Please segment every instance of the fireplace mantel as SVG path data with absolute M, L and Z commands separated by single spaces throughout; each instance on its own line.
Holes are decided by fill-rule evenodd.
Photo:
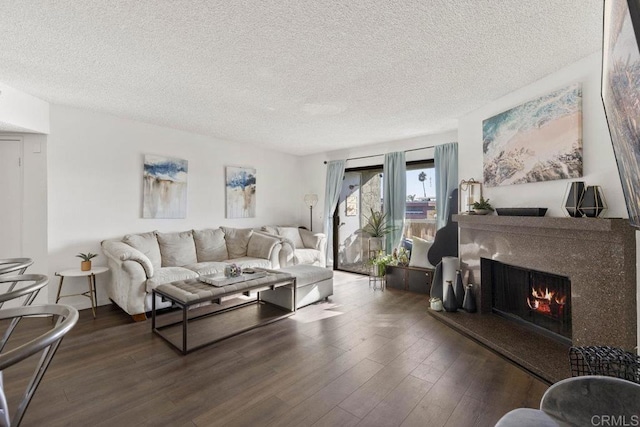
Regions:
M 573 334 L 572 341 L 574 345 L 608 345 L 632 350 L 636 343 L 636 265 L 635 232 L 626 219 L 608 218 L 575 218 L 454 215 L 460 229 L 460 253 L 461 265 L 470 282 L 476 286 L 481 313 L 490 313 L 492 296 L 490 289 L 482 289 L 480 259 L 486 258 L 517 266 L 569 277 L 571 281 Z

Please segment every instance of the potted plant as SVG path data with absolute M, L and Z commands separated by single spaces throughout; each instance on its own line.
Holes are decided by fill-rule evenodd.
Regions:
M 489 202 L 489 199 L 485 199 L 481 196 L 479 201 L 474 202 L 472 205 L 473 211 L 474 209 L 475 214 L 484 215 L 488 214 L 490 212 L 495 211 Z
M 396 228 L 387 223 L 387 216 L 379 211 L 375 211 L 371 208 L 370 210 L 371 214 L 369 217 L 365 217 L 366 224 L 360 229 L 358 231 L 363 233 L 369 236 L 369 241 L 368 241 L 370 257 L 372 252 L 383 248 L 383 237 L 388 234 Z
M 81 271 L 90 271 L 92 267 L 92 264 L 91 259 L 96 257 L 99 255 L 89 252 L 85 254 L 84 253 L 80 253 L 76 256 L 82 259 L 81 266 Z
M 375 257 L 369 260 L 370 263 L 373 267 L 373 272 L 375 276 L 379 277 L 383 277 L 386 272 L 386 265 L 396 265 L 398 261 L 392 257 L 394 256 L 385 254 L 385 252 L 380 250 Z

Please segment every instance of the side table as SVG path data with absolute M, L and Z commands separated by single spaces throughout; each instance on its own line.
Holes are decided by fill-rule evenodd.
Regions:
M 108 267 L 93 267 L 91 270 L 85 271 L 78 269 L 70 269 L 54 273 L 55 275 L 60 277 L 59 285 L 56 298 L 56 302 L 57 304 L 60 298 L 74 296 L 85 296 L 90 299 L 93 316 L 95 319 L 96 315 L 95 311 L 97 304 L 97 298 L 95 276 L 108 271 Z M 88 291 L 82 293 L 65 295 L 60 296 L 63 283 L 65 277 L 87 277 L 89 286 Z

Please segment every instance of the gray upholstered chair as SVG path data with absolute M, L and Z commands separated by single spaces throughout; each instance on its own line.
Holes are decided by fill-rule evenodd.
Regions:
M 0 427 L 17 426 L 21 423 L 30 402 L 64 336 L 71 330 L 78 320 L 78 312 L 75 308 L 65 305 L 57 304 L 53 305 L 30 306 L 4 309 L 0 310 L 0 321 L 9 320 L 18 322 L 25 317 L 38 316 L 53 316 L 56 321 L 48 331 L 13 349 L 0 353 Z M 39 352 L 43 352 L 24 393 L 12 417 L 11 418 L 5 393 L 2 374 L 5 369 L 18 363 Z
M 572 426 L 607 425 L 632 425 L 637 424 L 640 413 L 640 384 L 617 378 L 605 376 L 581 376 L 566 379 L 552 385 L 544 394 L 541 400 L 540 410 L 521 408 L 510 411 L 499 420 L 495 427 Z M 610 424 L 611 417 L 615 418 L 615 424 Z

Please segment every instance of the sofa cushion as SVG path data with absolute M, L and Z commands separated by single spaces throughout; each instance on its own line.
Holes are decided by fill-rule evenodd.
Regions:
M 320 265 L 321 263 L 321 254 L 319 250 L 313 249 L 296 249 L 294 255 L 295 260 L 295 264 L 299 264 Z
M 269 269 L 272 268 L 270 261 L 262 258 L 242 257 L 229 260 L 228 263 L 234 263 L 238 265 L 242 268 L 265 268 Z
M 253 233 L 249 241 L 247 249 L 247 257 L 271 259 L 270 258 L 274 246 L 279 244 L 279 240 L 277 237 L 273 237 L 260 233 Z
M 305 247 L 297 227 L 277 227 L 278 235 L 283 237 L 292 241 L 296 249 L 305 248 Z
M 146 289 L 149 293 L 159 285 L 181 280 L 193 279 L 199 277 L 198 273 L 183 267 L 164 267 L 156 270 L 154 276 L 146 280 Z
M 305 286 L 333 278 L 333 272 L 331 269 L 308 265 L 297 265 L 283 268 L 277 271 L 288 273 L 296 277 L 296 286 L 299 287 Z
M 125 235 L 122 241 L 141 252 L 149 258 L 154 270 L 161 268 L 162 264 L 162 260 L 159 246 L 155 232 L 148 232 L 146 233 Z
M 205 262 L 218 262 L 227 260 L 229 258 L 224 233 L 221 229 L 206 229 L 204 230 L 193 230 L 193 234 L 195 243 L 198 263 Z
M 162 267 L 178 267 L 197 262 L 196 249 L 193 237 L 192 231 L 184 231 L 186 232 L 166 233 L 156 232 L 162 258 Z
M 225 227 L 220 227 L 224 233 L 229 259 L 233 259 L 243 257 L 247 255 L 248 243 L 253 233 L 253 229 L 241 229 Z
M 428 261 L 428 253 L 434 241 L 429 241 L 416 237 L 412 237 L 412 246 L 411 255 L 410 259 L 409 266 L 414 267 L 429 268 L 431 269 L 436 268 Z
M 192 264 L 186 265 L 183 267 L 193 271 L 194 271 L 200 275 L 208 275 L 223 274 L 227 262 L 200 262 Z

